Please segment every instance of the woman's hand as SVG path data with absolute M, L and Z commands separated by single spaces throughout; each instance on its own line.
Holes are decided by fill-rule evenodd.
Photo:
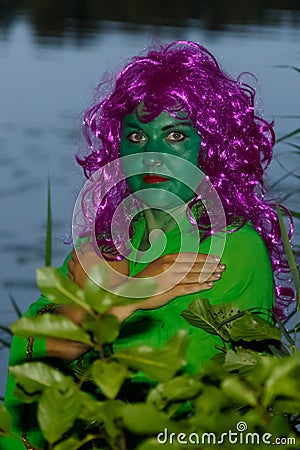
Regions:
M 87 243 L 78 248 L 73 250 L 71 254 L 71 258 L 68 263 L 68 275 L 69 279 L 77 284 L 81 288 L 83 288 L 87 278 L 89 272 L 93 266 L 103 263 L 103 259 L 99 257 L 97 253 L 95 252 L 91 243 Z M 80 261 L 78 256 L 80 252 Z
M 219 263 L 219 258 L 208 254 L 181 252 L 182 253 L 167 254 L 151 262 L 144 270 L 139 273 L 136 277 L 142 278 L 155 277 L 167 272 L 167 276 L 161 279 L 161 284 L 160 289 L 166 288 L 168 284 L 178 283 L 179 277 L 184 277 L 180 283 L 187 284 L 192 284 L 197 283 L 197 285 L 212 282 L 219 279 L 225 269 L 225 265 Z
M 131 315 L 135 310 L 142 309 L 155 309 L 168 303 L 172 300 L 177 297 L 210 289 L 214 286 L 214 282 L 221 279 L 223 273 L 226 268 L 225 264 L 219 264 L 219 259 L 214 256 L 205 254 L 185 253 L 173 254 L 165 255 L 152 262 L 134 278 L 151 278 L 159 276 L 166 272 L 165 277 L 154 278 L 158 288 L 158 294 L 140 302 L 136 302 L 129 306 L 127 312 L 131 309 Z
M 128 317 L 138 309 L 155 309 L 166 304 L 177 297 L 210 289 L 214 286 L 214 282 L 222 278 L 222 274 L 226 267 L 224 264 L 219 264 L 219 258 L 212 255 L 203 254 L 187 253 L 183 253 L 169 254 L 165 255 L 151 262 L 145 269 L 135 276 L 135 278 L 153 278 L 157 285 L 157 294 L 145 300 L 138 301 L 126 306 L 117 306 L 112 308 L 111 313 L 116 315 L 121 322 Z M 103 263 L 103 259 L 98 256 L 94 250 L 92 244 L 88 243 L 77 249 L 72 252 L 72 256 L 68 264 L 69 272 L 69 278 L 81 287 L 83 287 L 88 275 L 87 274 L 94 265 Z M 108 262 L 111 267 L 115 269 L 113 279 L 110 280 L 109 287 L 117 286 L 124 282 L 124 276 L 128 276 L 129 270 L 129 263 L 125 258 L 124 260 Z M 81 252 L 79 261 L 77 254 L 78 250 Z M 166 272 L 166 276 L 155 278 L 161 275 Z M 118 276 L 119 272 L 123 276 Z M 129 283 L 134 282 L 129 279 Z
M 58 339 L 47 339 L 46 346 L 47 356 L 54 358 L 58 358 L 67 363 L 73 360 L 77 359 L 85 353 L 90 350 L 89 346 L 80 342 L 68 340 Z M 77 306 L 69 305 L 59 305 L 50 313 L 54 314 L 63 315 L 73 321 L 76 325 L 81 326 L 84 317 L 86 313 L 84 309 Z
M 167 272 L 166 276 L 158 278 L 158 290 L 159 294 L 152 296 L 146 300 L 136 301 L 129 305 L 113 307 L 109 312 L 117 317 L 121 322 L 127 318 L 138 309 L 156 309 L 168 303 L 175 298 L 184 295 L 198 292 L 212 288 L 215 281 L 220 279 L 225 268 L 223 264 L 218 264 L 218 259 L 212 255 L 188 253 L 165 255 L 152 262 L 134 278 L 153 278 Z M 72 257 L 68 265 L 70 272 L 68 276 L 82 288 L 88 275 L 82 267 L 82 261 L 86 270 L 96 264 L 103 263 L 103 260 L 95 253 L 91 244 L 86 244 L 81 248 L 83 251 L 79 262 L 75 249 L 72 253 Z M 64 340 L 48 340 L 47 341 L 47 356 L 59 358 L 67 362 L 69 362 L 80 357 L 90 349 L 88 345 L 77 342 Z M 53 313 L 57 314 L 61 314 L 69 318 L 76 324 L 80 326 L 86 313 L 84 309 L 71 305 L 64 305 L 62 306 L 57 306 Z M 115 270 L 124 275 L 128 276 L 128 262 L 127 260 L 113 262 Z M 128 283 L 134 282 L 134 280 L 129 280 Z
M 115 287 L 124 282 L 124 277 L 123 275 L 128 276 L 129 266 L 128 261 L 124 259 L 120 261 L 106 261 L 96 253 L 91 243 L 85 243 L 79 248 L 72 250 L 71 258 L 68 263 L 69 276 L 70 280 L 74 281 L 80 288 L 84 288 L 85 283 L 93 266 L 101 264 L 104 265 L 109 265 L 113 270 L 109 270 L 109 278 L 107 281 L 107 288 Z
M 87 279 L 89 273 L 93 266 L 100 264 L 109 264 L 114 270 L 109 272 L 111 277 L 108 281 L 108 286 L 116 286 L 124 281 L 124 274 L 127 280 L 129 266 L 128 261 L 124 260 L 120 261 L 112 261 L 106 262 L 95 252 L 91 243 L 86 243 L 78 249 L 74 249 L 68 262 L 69 278 L 81 288 L 83 288 Z M 85 353 L 90 350 L 89 346 L 80 342 L 58 339 L 48 339 L 46 343 L 47 354 L 49 357 L 58 358 L 65 362 L 69 362 L 73 360 L 77 359 Z M 85 309 L 72 305 L 59 305 L 53 310 L 53 314 L 63 315 L 73 321 L 76 325 L 81 326 L 84 317 L 86 313 Z M 122 321 L 131 314 L 131 310 L 128 304 L 128 308 L 124 307 L 110 312 L 114 314 Z

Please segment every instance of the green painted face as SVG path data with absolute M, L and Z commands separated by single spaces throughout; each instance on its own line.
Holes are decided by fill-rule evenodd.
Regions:
M 195 195 L 193 190 L 181 181 L 187 177 L 187 166 L 186 161 L 198 167 L 198 155 L 201 143 L 201 138 L 189 119 L 176 119 L 167 112 L 163 112 L 149 123 L 142 123 L 135 113 L 129 114 L 124 118 L 122 123 L 120 153 L 122 157 L 136 154 L 136 158 L 130 159 L 130 171 L 125 168 L 123 163 L 125 174 L 134 174 L 126 179 L 131 189 L 150 206 L 169 209 L 176 206 L 176 197 L 182 202 L 189 202 Z M 155 203 L 153 199 L 153 189 L 149 188 L 155 188 Z M 170 175 L 159 175 L 162 171 Z M 142 196 L 137 192 L 143 190 Z M 175 194 L 170 198 L 170 193 Z M 150 194 L 147 196 L 147 189 Z

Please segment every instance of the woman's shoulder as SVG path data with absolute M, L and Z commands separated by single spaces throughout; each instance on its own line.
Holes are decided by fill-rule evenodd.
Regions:
M 199 251 L 202 253 L 206 253 L 213 254 L 222 258 L 221 260 L 227 264 L 234 261 L 237 268 L 238 265 L 241 271 L 243 266 L 246 268 L 254 265 L 259 269 L 263 270 L 271 267 L 269 252 L 262 237 L 250 222 L 246 222 L 240 229 L 236 230 L 231 227 L 222 233 L 218 233 L 202 242 Z
M 227 229 L 226 236 L 226 241 L 232 242 L 236 244 L 239 243 L 247 246 L 252 245 L 265 245 L 262 237 L 259 233 L 255 228 L 251 222 L 246 222 L 242 227 L 236 230 L 233 226 Z
M 262 237 L 255 228 L 251 222 L 246 222 L 241 228 L 237 230 L 231 229 L 226 233 L 226 245 L 225 245 L 228 249 L 237 248 L 240 254 L 244 251 L 248 254 L 251 253 L 254 257 L 256 252 L 263 254 L 269 255 L 266 245 Z

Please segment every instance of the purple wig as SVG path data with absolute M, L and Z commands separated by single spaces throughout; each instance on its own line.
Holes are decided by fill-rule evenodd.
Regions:
M 163 111 L 167 111 L 176 118 L 176 113 L 184 111 L 192 121 L 202 139 L 198 159 L 199 167 L 205 173 L 216 190 L 223 204 L 228 225 L 242 224 L 250 220 L 263 239 L 269 251 L 274 272 L 279 273 L 287 269 L 278 221 L 273 205 L 264 200 L 263 172 L 271 161 L 274 138 L 273 124 L 255 115 L 254 108 L 255 90 L 242 82 L 240 77 L 236 80 L 227 75 L 220 67 L 215 58 L 204 48 L 198 44 L 186 41 L 178 41 L 166 46 L 159 46 L 145 55 L 134 57 L 119 74 L 115 82 L 108 78 L 101 82 L 96 92 L 94 105 L 85 112 L 83 123 L 83 132 L 90 150 L 87 156 L 78 160 L 88 178 L 99 169 L 120 156 L 120 138 L 121 122 L 126 115 L 136 110 L 141 101 L 147 114 L 139 118 L 148 123 Z M 101 249 L 110 250 L 116 259 L 121 258 L 117 251 L 125 245 L 120 226 L 119 242 L 112 241 L 110 228 L 113 215 L 117 207 L 130 192 L 126 182 L 122 181 L 107 193 L 101 205 L 97 206 L 96 227 L 96 235 Z M 288 305 L 287 292 L 278 286 L 276 290 L 278 312 Z M 198 227 L 206 232 L 202 235 L 207 237 L 207 219 L 205 213 L 199 218 Z M 107 86 L 113 84 L 112 92 L 107 96 Z

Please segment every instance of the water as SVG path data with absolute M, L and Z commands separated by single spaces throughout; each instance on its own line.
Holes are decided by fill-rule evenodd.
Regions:
M 236 75 L 242 71 L 254 72 L 260 82 L 261 100 L 258 105 L 267 119 L 274 118 L 277 135 L 281 136 L 299 126 L 299 89 L 300 73 L 289 68 L 276 66 L 299 66 L 300 48 L 299 11 L 267 11 L 262 25 L 258 25 L 255 20 L 248 20 L 246 25 L 209 26 L 204 20 L 186 19 L 178 26 L 131 25 L 108 20 L 95 21 L 83 30 L 75 28 L 71 19 L 61 32 L 37 28 L 37 22 L 28 14 L 17 12 L 7 26 L 1 28 L 0 41 L 0 91 L 1 105 L 0 140 L 0 188 L 1 208 L 0 237 L 1 297 L 0 324 L 8 324 L 16 318 L 9 299 L 8 292 L 14 296 L 23 312 L 38 295 L 38 290 L 35 285 L 35 268 L 44 264 L 44 236 L 45 232 L 47 177 L 51 178 L 53 217 L 54 221 L 53 264 L 59 265 L 71 247 L 64 243 L 70 236 L 70 226 L 74 201 L 84 179 L 74 160 L 74 155 L 82 143 L 80 139 L 80 114 L 90 101 L 94 86 L 105 70 L 118 67 L 131 56 L 140 52 L 155 38 L 166 42 L 176 39 L 188 39 L 200 42 L 210 50 L 230 73 Z M 268 182 L 272 184 L 285 173 L 281 165 L 296 174 L 300 172 L 300 158 L 291 153 L 292 148 L 286 145 L 277 145 L 275 152 L 276 158 L 271 165 Z M 292 209 L 299 211 L 299 179 L 290 175 L 276 187 L 284 195 L 291 195 L 285 204 Z M 0 396 L 3 395 L 8 352 L 4 349 L 0 353 Z M 299 224 L 296 223 L 295 243 L 299 242 Z

